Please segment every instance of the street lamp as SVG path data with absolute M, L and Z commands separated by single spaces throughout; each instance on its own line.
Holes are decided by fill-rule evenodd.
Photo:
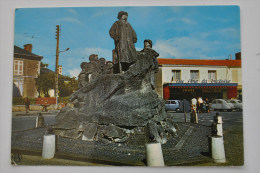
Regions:
M 56 61 L 55 76 L 55 90 L 56 104 L 57 109 L 58 107 L 58 82 L 59 68 L 59 53 L 65 52 L 69 50 L 71 48 L 68 48 L 63 51 L 59 51 L 59 46 L 57 43 L 56 54 Z

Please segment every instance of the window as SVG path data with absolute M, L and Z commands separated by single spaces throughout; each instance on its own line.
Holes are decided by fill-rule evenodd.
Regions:
M 176 104 L 176 102 L 175 101 L 171 101 L 171 104 Z
M 181 72 L 180 70 L 172 70 L 172 81 L 175 81 L 180 80 L 180 76 Z
M 212 70 L 209 70 L 208 73 L 208 79 L 211 80 L 216 80 L 216 71 Z
M 191 70 L 190 73 L 190 78 L 193 80 L 198 80 L 199 78 L 199 71 L 197 70 Z
M 14 75 L 23 75 L 23 61 L 19 60 L 14 60 Z

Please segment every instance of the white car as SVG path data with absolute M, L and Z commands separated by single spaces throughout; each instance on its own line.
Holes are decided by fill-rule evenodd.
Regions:
M 211 110 L 218 111 L 224 110 L 227 111 L 231 111 L 235 109 L 235 108 L 232 103 L 229 103 L 223 99 L 214 99 L 211 104 Z
M 234 106 L 236 110 L 241 111 L 243 110 L 243 106 L 241 101 L 237 99 L 229 99 L 231 100 L 227 100 L 227 102 L 233 104 L 233 106 Z

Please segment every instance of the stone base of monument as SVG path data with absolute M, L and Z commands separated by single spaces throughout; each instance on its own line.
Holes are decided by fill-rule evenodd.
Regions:
M 55 155 L 55 158 L 61 158 L 71 160 L 77 160 L 95 163 L 100 163 L 110 165 L 120 165 L 143 166 L 147 166 L 146 150 L 145 145 L 146 143 L 145 138 L 145 134 L 141 134 L 143 129 L 138 129 L 139 133 L 134 135 L 130 135 L 126 142 L 110 142 L 109 138 L 106 142 L 83 140 L 83 138 L 74 139 L 63 137 L 58 137 L 56 143 L 57 147 Z M 209 152 L 209 148 L 208 137 L 211 133 L 211 127 L 190 123 L 175 123 L 175 125 L 178 129 L 174 137 L 169 138 L 166 143 L 161 145 L 165 166 L 184 165 L 190 165 L 197 163 L 207 162 L 211 159 L 200 154 Z M 12 134 L 12 150 L 18 150 L 22 153 L 41 155 L 43 144 L 43 137 L 47 129 L 45 128 L 38 128 L 32 130 L 17 132 Z M 84 136 L 89 139 L 91 136 Z

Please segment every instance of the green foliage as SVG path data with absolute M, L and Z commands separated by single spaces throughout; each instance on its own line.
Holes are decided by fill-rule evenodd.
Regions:
M 55 89 L 55 73 L 42 73 L 44 74 L 40 74 L 35 80 L 36 83 L 35 84 L 39 95 L 41 95 L 41 92 L 44 96 L 45 97 L 49 97 L 49 90 L 54 89 Z M 58 85 L 59 95 L 61 97 L 65 97 L 69 96 L 78 89 L 78 82 L 75 78 L 71 78 L 67 76 L 65 76 L 59 75 L 59 81 Z
M 59 103 L 69 103 L 70 101 L 69 102 L 69 97 L 59 97 L 58 100 L 59 98 Z
M 25 105 L 24 100 L 25 102 L 25 98 L 19 97 L 13 97 L 12 104 L 15 105 Z M 35 104 L 35 100 L 36 102 L 35 98 L 29 98 L 30 104 Z
M 38 78 L 35 78 L 35 83 L 37 90 L 40 96 L 41 94 L 42 93 L 43 93 L 45 97 L 49 97 L 49 90 L 53 89 L 55 85 L 55 74 L 53 73 L 43 73 L 38 76 Z
M 67 97 L 69 96 L 78 89 L 78 82 L 75 78 L 71 78 L 67 76 L 60 76 L 59 79 L 59 83 L 58 87 L 59 91 L 59 96 L 62 97 Z
M 48 64 L 44 64 L 42 61 L 40 64 L 40 67 L 48 67 Z

